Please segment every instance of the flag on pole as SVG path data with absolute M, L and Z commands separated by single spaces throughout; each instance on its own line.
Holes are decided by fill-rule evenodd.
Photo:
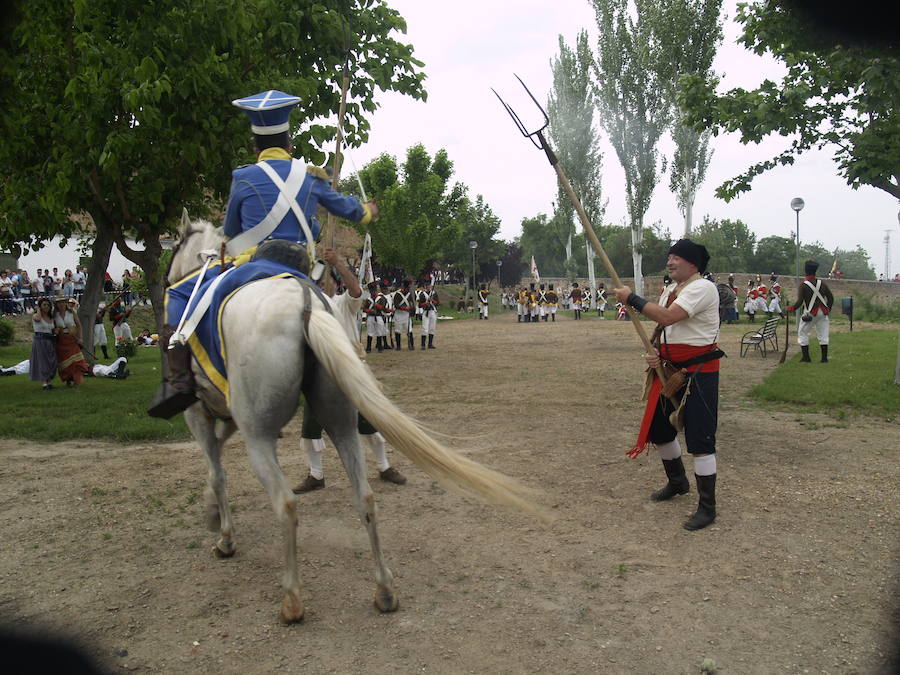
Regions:
M 571 260 L 572 254 L 572 233 L 570 230 L 565 248 L 566 252 L 566 261 Z
M 538 269 L 533 255 L 531 258 L 531 274 L 534 279 L 538 282 L 540 281 L 540 277 Z
M 365 285 L 375 280 L 371 262 L 372 248 L 371 236 L 368 232 L 365 237 L 361 261 L 358 272 L 358 280 L 360 284 Z

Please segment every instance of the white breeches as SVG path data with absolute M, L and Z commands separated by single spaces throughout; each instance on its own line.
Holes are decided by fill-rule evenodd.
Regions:
M 782 311 L 780 303 L 780 299 L 776 297 L 773 297 L 768 306 L 768 311 L 774 314 L 781 314 Z
M 123 322 L 118 325 L 113 327 L 114 335 L 117 341 L 128 339 L 129 340 L 133 339 L 131 330 L 129 325 L 127 322 Z
M 755 304 L 755 311 L 760 312 L 767 312 L 768 308 L 767 304 L 764 298 L 757 298 Z
M 435 335 L 436 317 L 436 311 L 429 311 L 424 313 L 423 312 L 421 330 L 421 335 Z
M 103 345 L 107 345 L 108 343 L 107 335 L 103 324 L 95 324 L 93 334 L 93 344 L 97 346 Z
M 523 315 L 527 314 L 526 307 L 526 305 L 522 303 L 517 303 L 517 312 L 519 315 Z
M 488 316 L 488 305 L 486 304 L 481 304 L 479 308 L 481 316 L 485 317 L 486 319 Z
M 387 328 L 383 317 L 366 316 L 367 335 L 373 337 L 382 337 L 387 336 Z
M 394 316 L 394 331 L 403 334 L 408 332 L 410 328 L 410 316 L 408 312 L 400 310 L 396 310 Z
M 820 345 L 829 345 L 829 316 L 821 312 L 813 315 L 813 320 L 809 322 L 798 320 L 797 342 L 801 346 L 808 346 L 810 339 L 810 333 L 814 328 L 817 340 Z

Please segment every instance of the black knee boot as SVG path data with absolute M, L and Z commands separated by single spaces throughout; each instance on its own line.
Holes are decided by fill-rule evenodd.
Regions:
M 820 345 L 821 353 L 821 362 L 823 363 L 827 363 L 828 361 L 828 345 Z
M 408 350 L 412 351 L 413 349 L 414 351 L 414 340 L 413 335 L 410 331 L 407 335 L 408 339 Z
M 716 519 L 716 499 L 715 494 L 716 478 L 716 474 L 705 476 L 700 476 L 695 474 L 699 496 L 698 508 L 695 514 L 684 523 L 683 527 L 688 530 L 696 530 L 701 529 L 711 524 Z
M 801 346 L 802 355 L 801 362 L 811 362 L 809 351 L 809 345 Z
M 669 500 L 675 496 L 689 492 L 690 486 L 681 457 L 670 460 L 662 460 L 664 468 L 668 481 L 664 487 L 652 493 L 651 498 L 652 501 L 665 501 Z
M 384 348 L 383 346 L 383 342 L 385 338 L 381 336 L 377 336 L 376 339 L 376 349 L 378 353 L 382 353 Z
M 367 336 L 366 340 L 367 339 L 365 351 L 370 354 L 371 350 L 372 340 L 372 336 Z
M 433 344 L 434 335 L 430 334 L 428 337 L 428 349 L 436 349 Z
M 105 345 L 101 345 L 101 349 L 104 357 L 104 359 L 108 360 L 109 358 L 108 352 L 107 345 L 103 344 Z
M 169 350 L 169 342 L 175 331 L 173 326 L 166 324 L 163 328 L 160 343 L 165 356 L 165 360 L 163 380 L 155 395 L 147 412 L 150 416 L 159 418 L 168 419 L 189 407 L 197 400 L 195 392 L 195 383 L 192 371 L 192 360 L 190 348 L 185 344 L 175 344 Z
M 395 339 L 396 349 L 400 351 L 402 343 L 401 340 L 401 335 L 399 332 L 395 332 Z
M 553 322 L 555 322 L 555 318 L 556 314 L 554 313 L 555 314 L 551 314 L 552 323 Z
M 426 344 L 427 336 L 422 334 L 421 339 L 421 344 L 420 348 L 421 350 L 425 350 L 426 348 Z

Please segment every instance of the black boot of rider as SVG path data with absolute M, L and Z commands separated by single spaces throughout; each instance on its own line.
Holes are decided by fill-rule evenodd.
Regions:
M 163 380 L 154 397 L 147 412 L 152 417 L 168 419 L 191 406 L 197 399 L 195 393 L 195 384 L 192 368 L 192 357 L 190 349 L 186 344 L 174 344 L 169 350 L 169 342 L 175 330 L 173 326 L 166 324 L 163 328 L 160 342 L 165 356 L 164 375 Z
M 811 362 L 809 351 L 809 347 L 810 346 L 806 345 L 801 346 L 802 357 L 800 362 L 804 362 L 808 363 Z

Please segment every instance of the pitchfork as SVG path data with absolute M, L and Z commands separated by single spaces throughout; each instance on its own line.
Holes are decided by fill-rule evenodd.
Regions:
M 529 132 L 515 111 L 492 89 L 499 100 L 511 117 L 522 135 L 529 139 L 538 149 L 543 150 L 549 162 L 556 172 L 559 181 L 578 214 L 585 233 L 610 276 L 615 287 L 622 287 L 623 285 L 594 231 L 580 201 L 574 191 L 565 173 L 559 164 L 559 160 L 546 140 L 543 133 L 549 124 L 549 116 L 519 76 L 515 75 L 526 92 L 543 115 L 544 123 L 538 130 Z M 629 316 L 648 354 L 653 353 L 654 349 L 635 311 L 631 307 L 626 305 Z M 662 366 L 658 366 L 655 371 L 663 385 L 666 379 Z

